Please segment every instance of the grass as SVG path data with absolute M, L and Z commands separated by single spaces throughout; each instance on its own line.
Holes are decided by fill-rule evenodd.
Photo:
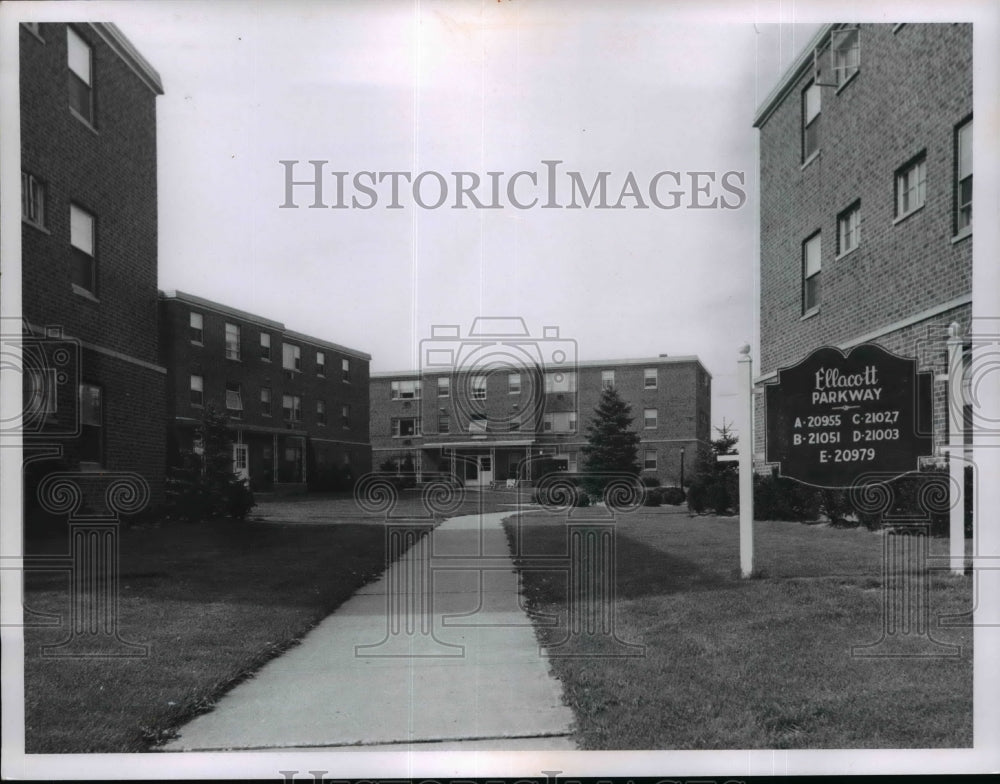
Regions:
M 883 615 L 882 535 L 862 530 L 773 522 L 756 523 L 756 579 L 739 580 L 738 524 L 734 518 L 696 517 L 666 508 L 622 517 L 616 525 L 617 572 L 616 633 L 621 641 L 646 645 L 644 656 L 607 658 L 613 648 L 608 638 L 567 638 L 567 581 L 565 572 L 521 570 L 525 594 L 533 612 L 558 618 L 556 625 L 536 627 L 576 718 L 575 739 L 583 749 L 859 748 L 969 747 L 972 743 L 972 636 L 970 628 L 936 628 L 938 615 L 959 614 L 971 610 L 971 579 L 932 571 L 929 605 L 933 638 L 961 646 L 960 658 L 862 658 L 851 655 L 851 648 L 880 640 Z M 526 567 L 536 556 L 566 554 L 566 532 L 563 520 L 541 513 L 521 516 L 521 564 Z M 926 641 L 909 636 L 891 652 L 910 653 L 928 650 Z M 947 550 L 946 540 L 930 541 L 935 555 Z M 509 520 L 508 535 L 513 537 L 517 520 Z
M 152 750 L 195 714 L 208 710 L 223 693 L 294 643 L 363 585 L 386 569 L 383 519 L 361 513 L 348 496 L 325 497 L 326 514 L 306 517 L 313 525 L 220 522 L 136 527 L 121 531 L 119 629 L 124 640 L 149 645 L 148 657 L 76 659 L 41 656 L 41 646 L 61 643 L 67 636 L 66 628 L 25 628 L 25 733 L 27 753 L 131 752 Z M 25 576 L 25 605 L 31 612 L 67 615 L 69 579 L 65 573 L 28 571 Z M 251 513 L 266 517 L 276 508 L 295 520 L 296 504 L 304 504 L 312 512 L 322 507 L 313 497 L 262 504 Z M 66 536 L 29 541 L 27 553 L 66 553 Z M 475 510 L 480 499 L 490 511 L 508 499 L 499 493 L 467 498 L 458 513 Z M 423 508 L 417 493 L 403 493 L 397 515 L 420 516 Z

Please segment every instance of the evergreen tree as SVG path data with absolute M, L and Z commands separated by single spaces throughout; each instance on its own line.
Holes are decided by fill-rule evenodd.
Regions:
M 614 388 L 610 387 L 603 391 L 591 421 L 586 428 L 587 444 L 582 448 L 585 471 L 590 475 L 584 481 L 585 490 L 594 495 L 600 495 L 608 481 L 607 473 L 626 473 L 637 477 L 641 471 L 637 457 L 638 453 L 639 435 L 630 428 L 634 420 L 631 414 L 631 407 L 622 399 Z

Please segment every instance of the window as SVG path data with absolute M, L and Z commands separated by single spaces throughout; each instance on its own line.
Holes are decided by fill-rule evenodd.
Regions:
M 520 431 L 521 427 L 521 423 L 520 418 L 514 417 L 508 421 L 508 430 L 512 432 Z
M 71 240 L 73 264 L 72 275 L 72 282 L 83 290 L 96 294 L 95 226 L 95 220 L 93 216 L 75 204 L 71 204 Z
M 227 382 L 226 387 L 226 407 L 231 416 L 235 418 L 242 418 L 243 407 L 242 398 L 241 384 L 237 382 Z
M 860 37 L 858 27 L 835 31 L 832 35 L 832 47 L 833 67 L 836 85 L 839 88 L 846 84 L 859 70 L 860 62 Z
M 317 351 L 316 356 L 316 375 L 321 377 L 325 376 L 325 353 L 321 351 Z
M 45 186 L 32 175 L 22 171 L 21 176 L 22 219 L 36 226 L 45 227 L 46 192 Z
M 316 403 L 316 418 L 319 425 L 323 426 L 327 425 L 325 401 L 317 400 Z
M 613 370 L 606 370 L 601 372 L 601 382 L 602 390 L 605 390 L 614 388 L 615 380 L 615 374 Z
M 802 313 L 805 314 L 819 307 L 820 299 L 821 251 L 821 236 L 818 232 L 803 243 L 802 260 L 802 277 L 803 281 L 802 294 Z
M 420 435 L 421 431 L 420 418 L 394 418 L 391 420 L 392 434 L 393 437 L 410 437 Z
M 283 395 L 283 414 L 285 422 L 294 423 L 301 422 L 301 397 L 292 395 Z
M 521 390 L 521 380 L 520 373 L 510 373 L 508 376 L 508 394 L 515 395 L 520 394 Z
M 445 414 L 441 414 L 438 419 L 438 433 L 450 433 L 450 419 L 449 415 Z
M 654 408 L 650 409 L 644 409 L 644 428 L 649 429 L 655 429 L 658 425 L 658 413 L 657 409 Z
M 658 385 L 658 372 L 656 368 L 646 368 L 644 371 L 644 389 L 656 389 Z
M 260 411 L 262 416 L 268 417 L 272 417 L 272 406 L 271 408 L 272 393 L 271 389 L 267 387 L 260 387 Z
M 191 311 L 189 315 L 190 339 L 191 343 L 201 345 L 203 344 L 204 330 L 203 314 Z
M 91 47 L 71 28 L 67 28 L 69 80 L 69 104 L 71 108 L 78 116 L 89 124 L 94 125 L 92 57 Z
M 390 385 L 390 399 L 410 400 L 421 399 L 422 387 L 422 382 L 418 380 L 405 380 L 401 381 L 392 381 Z
M 283 343 L 283 368 L 290 371 L 299 371 L 301 367 L 301 351 L 298 345 Z
M 342 428 L 346 429 L 350 429 L 351 408 L 349 404 L 343 404 L 341 411 L 341 418 Z
M 545 392 L 549 393 L 572 392 L 576 391 L 576 372 L 549 372 L 545 374 Z
M 260 357 L 262 361 L 271 362 L 271 337 L 269 333 L 262 333 L 260 335 Z
M 474 414 L 470 416 L 469 429 L 469 433 L 476 435 L 483 435 L 487 433 L 488 425 L 488 421 L 486 416 L 482 414 Z
M 578 469 L 578 457 L 577 452 L 568 452 L 566 457 L 567 461 L 567 471 L 575 473 Z
M 815 83 L 811 83 L 802 93 L 802 159 L 804 163 L 819 150 L 819 121 L 821 105 L 821 87 Z
M 345 357 L 342 361 L 342 379 L 344 383 L 351 383 L 351 371 L 350 360 Z
M 657 453 L 655 449 L 646 449 L 644 452 L 644 457 L 643 466 L 644 470 L 657 470 Z
M 192 406 L 202 406 L 204 401 L 203 392 L 203 377 L 200 375 L 190 375 L 190 402 Z
M 79 448 L 79 456 L 81 463 L 101 464 L 103 460 L 103 395 L 101 386 L 88 383 L 81 383 L 79 387 L 81 419 L 81 435 L 78 442 Z
M 859 245 L 860 219 L 860 202 L 856 202 L 838 215 L 837 256 L 843 255 L 855 249 Z
M 241 335 L 241 329 L 239 325 L 229 323 L 225 323 L 225 354 L 227 359 L 236 360 L 240 360 L 241 355 L 240 351 Z
M 487 378 L 484 376 L 474 376 L 471 380 L 471 400 L 485 400 L 487 396 Z
M 546 413 L 543 417 L 543 430 L 547 432 L 564 433 L 571 433 L 576 431 L 576 412 L 557 412 L 555 413 Z
M 972 119 L 959 126 L 956 132 L 956 183 L 955 190 L 956 206 L 955 229 L 956 233 L 971 228 L 972 222 L 972 195 L 973 183 L 972 160 Z
M 923 153 L 896 172 L 896 214 L 898 220 L 924 206 L 926 185 L 926 171 L 925 158 Z
M 450 377 L 439 377 L 437 380 L 437 396 L 440 398 L 448 398 L 450 395 Z

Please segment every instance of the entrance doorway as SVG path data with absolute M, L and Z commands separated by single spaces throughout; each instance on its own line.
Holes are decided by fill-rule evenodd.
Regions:
M 249 482 L 248 451 L 248 444 L 233 444 L 233 471 L 239 481 Z
M 465 463 L 466 467 L 465 482 L 466 486 L 475 487 L 489 486 L 493 478 L 493 470 L 492 459 L 490 455 L 476 455 L 469 457 Z

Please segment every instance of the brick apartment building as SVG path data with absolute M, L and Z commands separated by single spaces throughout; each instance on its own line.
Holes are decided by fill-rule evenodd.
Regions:
M 162 504 L 165 467 L 165 370 L 159 361 L 157 323 L 157 167 L 156 98 L 163 93 L 159 75 L 113 24 L 22 23 L 19 32 L 22 194 L 22 309 L 25 322 L 26 460 L 38 444 L 60 444 L 65 465 L 75 471 L 137 471 L 150 485 L 152 508 Z M 33 371 L 32 351 L 40 352 Z
M 480 362 L 424 370 L 373 374 L 370 388 L 373 461 L 377 468 L 391 460 L 396 466 L 411 465 L 420 478 L 424 472 L 449 471 L 464 479 L 467 486 L 483 487 L 510 479 L 531 478 L 531 463 L 545 456 L 561 461 L 569 472 L 584 471 L 582 448 L 586 443 L 586 429 L 605 385 L 613 385 L 632 408 L 633 428 L 641 437 L 638 454 L 643 477 L 656 477 L 663 485 L 680 485 L 683 463 L 689 479 L 700 450 L 709 449 L 711 377 L 696 357 L 664 357 L 566 363 L 565 370 L 549 364 L 516 361 L 517 352 L 505 350 L 501 344 L 491 347 L 488 340 Z
M 971 317 L 972 229 L 972 24 L 834 24 L 823 26 L 759 108 L 753 124 L 759 131 L 760 201 L 760 266 L 759 270 L 760 382 L 774 381 L 777 368 L 795 364 L 819 346 L 832 345 L 845 350 L 864 342 L 875 342 L 897 354 L 919 358 L 919 370 L 945 372 L 947 325 L 956 321 L 965 333 Z M 946 438 L 946 384 L 937 380 L 934 387 L 935 446 Z M 757 458 L 763 460 L 763 396 L 757 396 Z
M 195 430 L 208 403 L 227 413 L 236 439 L 233 448 L 234 468 L 257 491 L 306 489 L 339 489 L 371 469 L 371 450 L 369 438 L 369 354 L 289 330 L 281 323 L 182 292 L 160 293 L 162 360 L 168 371 L 167 415 L 171 463 L 176 465 L 181 450 L 195 449 Z

